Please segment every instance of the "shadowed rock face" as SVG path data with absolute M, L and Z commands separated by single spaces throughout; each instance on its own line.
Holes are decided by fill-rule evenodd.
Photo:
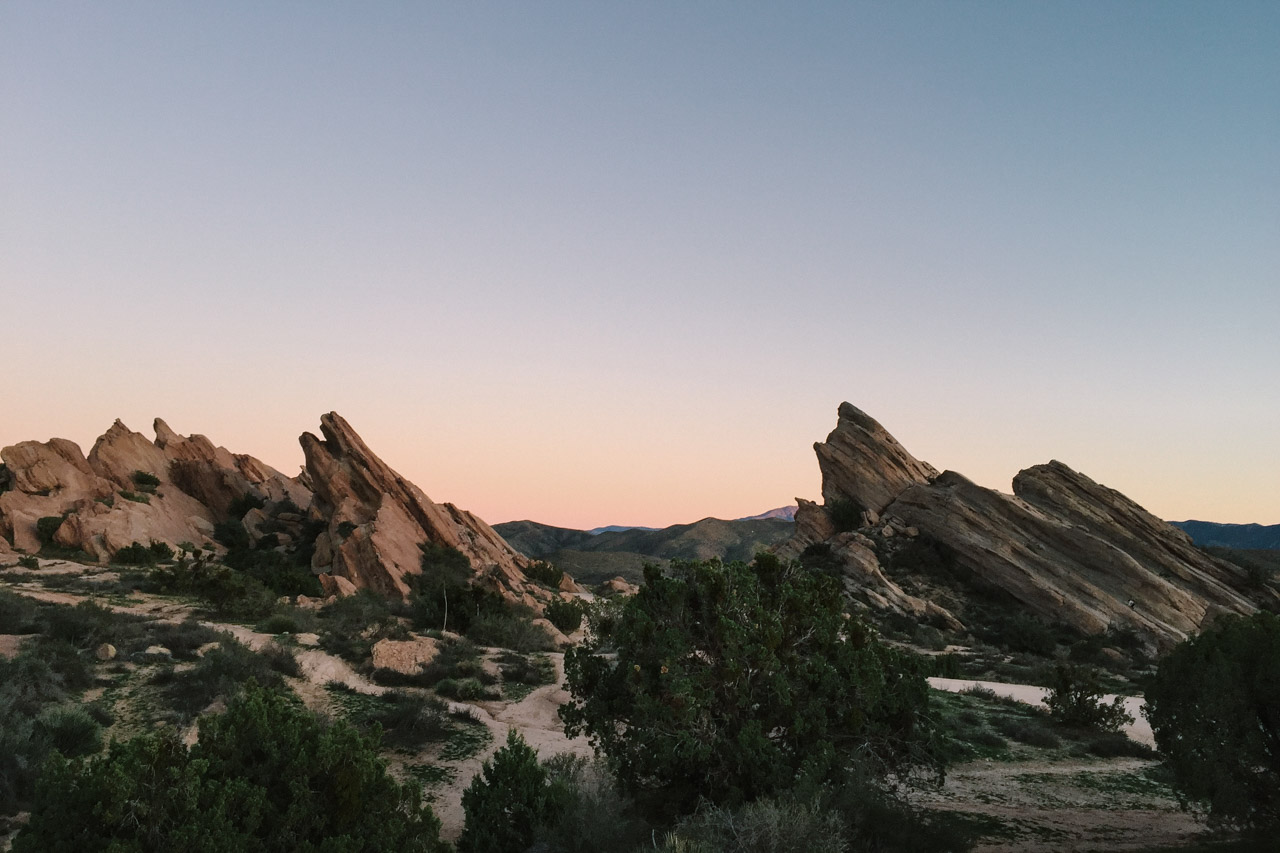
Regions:
M 1222 613 L 1248 614 L 1257 608 L 1244 593 L 1244 571 L 1197 550 L 1183 532 L 1151 515 L 1131 500 L 1056 461 L 1026 469 L 1015 477 L 1013 497 L 978 486 L 956 472 L 929 474 L 933 469 L 915 460 L 876 423 L 846 403 L 840 407 L 840 422 L 825 444 L 817 445 L 826 500 L 849 496 L 884 517 L 884 535 L 916 534 L 931 537 L 946 546 L 977 581 L 1008 593 L 1028 611 L 1047 622 L 1063 621 L 1086 633 L 1100 633 L 1110 626 L 1131 627 L 1158 647 L 1168 648 Z M 795 538 L 780 552 L 792 555 L 815 543 L 827 543 L 846 565 L 846 573 L 866 585 L 872 605 L 919 615 L 917 603 L 868 565 L 867 553 L 850 554 L 846 534 L 834 533 L 819 506 L 801 501 Z
M 401 476 L 374 454 L 343 418 L 332 412 L 321 418 L 322 439 L 308 432 L 299 437 L 306 459 L 306 475 L 314 490 L 312 515 L 325 521 L 328 529 L 318 539 L 312 566 L 329 592 L 368 588 L 390 595 L 408 595 L 406 576 L 420 573 L 420 544 L 433 543 L 455 548 L 466 556 L 478 573 L 477 582 L 507 597 L 536 607 L 547 594 L 526 581 L 523 571 L 529 561 L 509 547 L 484 521 L 450 504 L 435 504 L 415 485 Z

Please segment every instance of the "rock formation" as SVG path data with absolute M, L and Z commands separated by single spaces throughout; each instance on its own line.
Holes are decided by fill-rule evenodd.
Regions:
M 837 533 L 826 509 L 806 500 L 799 503 L 796 534 L 779 552 L 792 557 L 815 545 L 825 546 L 842 562 L 848 580 L 873 607 L 915 615 L 928 612 L 935 623 L 952 617 L 905 593 L 880 570 L 877 545 L 898 536 L 920 535 L 942 545 L 975 583 L 1002 591 L 1044 622 L 1063 622 L 1091 635 L 1113 628 L 1131 628 L 1158 648 L 1166 648 L 1198 630 L 1219 613 L 1251 613 L 1256 607 L 1245 593 L 1244 571 L 1195 549 L 1187 535 L 1155 517 L 1118 492 L 1102 486 L 1057 461 L 1024 470 L 1014 479 L 1014 496 L 979 487 L 955 471 L 941 473 L 913 458 L 876 422 L 847 403 L 840 407 L 838 425 L 825 444 L 816 445 L 827 506 L 845 497 L 864 507 L 863 533 Z
M 343 418 L 332 412 L 321 418 L 322 439 L 308 432 L 299 437 L 305 455 L 307 478 L 315 492 L 310 514 L 326 522 L 326 530 L 318 538 L 312 565 L 328 592 L 337 593 L 365 587 L 389 595 L 408 595 L 406 576 L 420 573 L 421 544 L 436 544 L 456 549 L 466 556 L 477 573 L 476 582 L 512 600 L 539 607 L 539 600 L 551 596 L 524 577 L 529 560 L 513 550 L 488 524 L 451 504 L 437 504 L 376 456 Z

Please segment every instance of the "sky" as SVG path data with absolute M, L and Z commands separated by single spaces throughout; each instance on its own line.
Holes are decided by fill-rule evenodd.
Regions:
M 7 2 L 0 3 L 0 315 L 4 329 L 0 445 L 65 436 L 87 449 L 116 418 L 150 436 L 153 417 L 295 474 L 303 459 L 296 437 L 336 409 L 381 457 L 438 501 L 451 501 L 492 522 L 525 519 L 579 528 L 740 517 L 821 494 L 813 443 L 825 438 L 844 399 L 874 416 L 916 456 L 1006 492 L 1017 470 L 1057 458 L 1169 520 L 1280 523 L 1280 4 L 1272 2 L 583 2 Z

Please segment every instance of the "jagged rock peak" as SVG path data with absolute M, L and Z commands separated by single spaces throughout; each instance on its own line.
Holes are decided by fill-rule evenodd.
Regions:
M 469 559 L 480 583 L 509 598 L 538 607 L 538 597 L 547 595 L 526 580 L 522 570 L 529 564 L 482 520 L 449 504 L 435 504 L 422 490 L 392 469 L 370 449 L 345 419 L 333 411 L 321 417 L 322 440 L 309 432 L 299 436 L 306 460 L 306 478 L 315 492 L 311 515 L 327 523 L 326 531 L 318 538 L 312 566 L 328 591 L 340 593 L 366 587 L 390 595 L 407 595 L 406 576 L 420 573 L 420 545 L 431 543 L 457 549 Z
M 879 513 L 909 486 L 931 481 L 938 473 L 932 466 L 915 458 L 877 421 L 847 401 L 838 406 L 838 424 L 825 441 L 814 445 L 823 479 L 823 498 L 829 504 L 840 499 L 852 500 L 867 512 Z

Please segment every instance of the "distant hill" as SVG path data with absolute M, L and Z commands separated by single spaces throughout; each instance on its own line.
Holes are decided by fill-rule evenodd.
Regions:
M 783 507 L 777 508 L 760 514 L 743 518 L 738 520 L 746 521 L 772 519 L 779 519 L 789 521 L 794 521 L 796 512 L 798 508 L 795 504 Z
M 494 525 L 494 529 L 514 548 L 527 556 L 554 562 L 582 583 L 593 584 L 619 575 L 630 580 L 639 580 L 644 563 L 681 559 L 749 560 L 758 552 L 788 539 L 795 527 L 791 521 L 774 518 L 725 521 L 721 519 L 707 518 L 696 522 L 659 529 L 625 528 L 598 533 L 555 527 L 530 521 L 512 522 Z
M 1190 520 L 1181 522 L 1169 522 L 1175 527 L 1182 529 L 1191 536 L 1196 545 L 1203 547 L 1215 547 L 1257 550 L 1280 549 L 1280 525 L 1240 524 L 1229 524 Z

